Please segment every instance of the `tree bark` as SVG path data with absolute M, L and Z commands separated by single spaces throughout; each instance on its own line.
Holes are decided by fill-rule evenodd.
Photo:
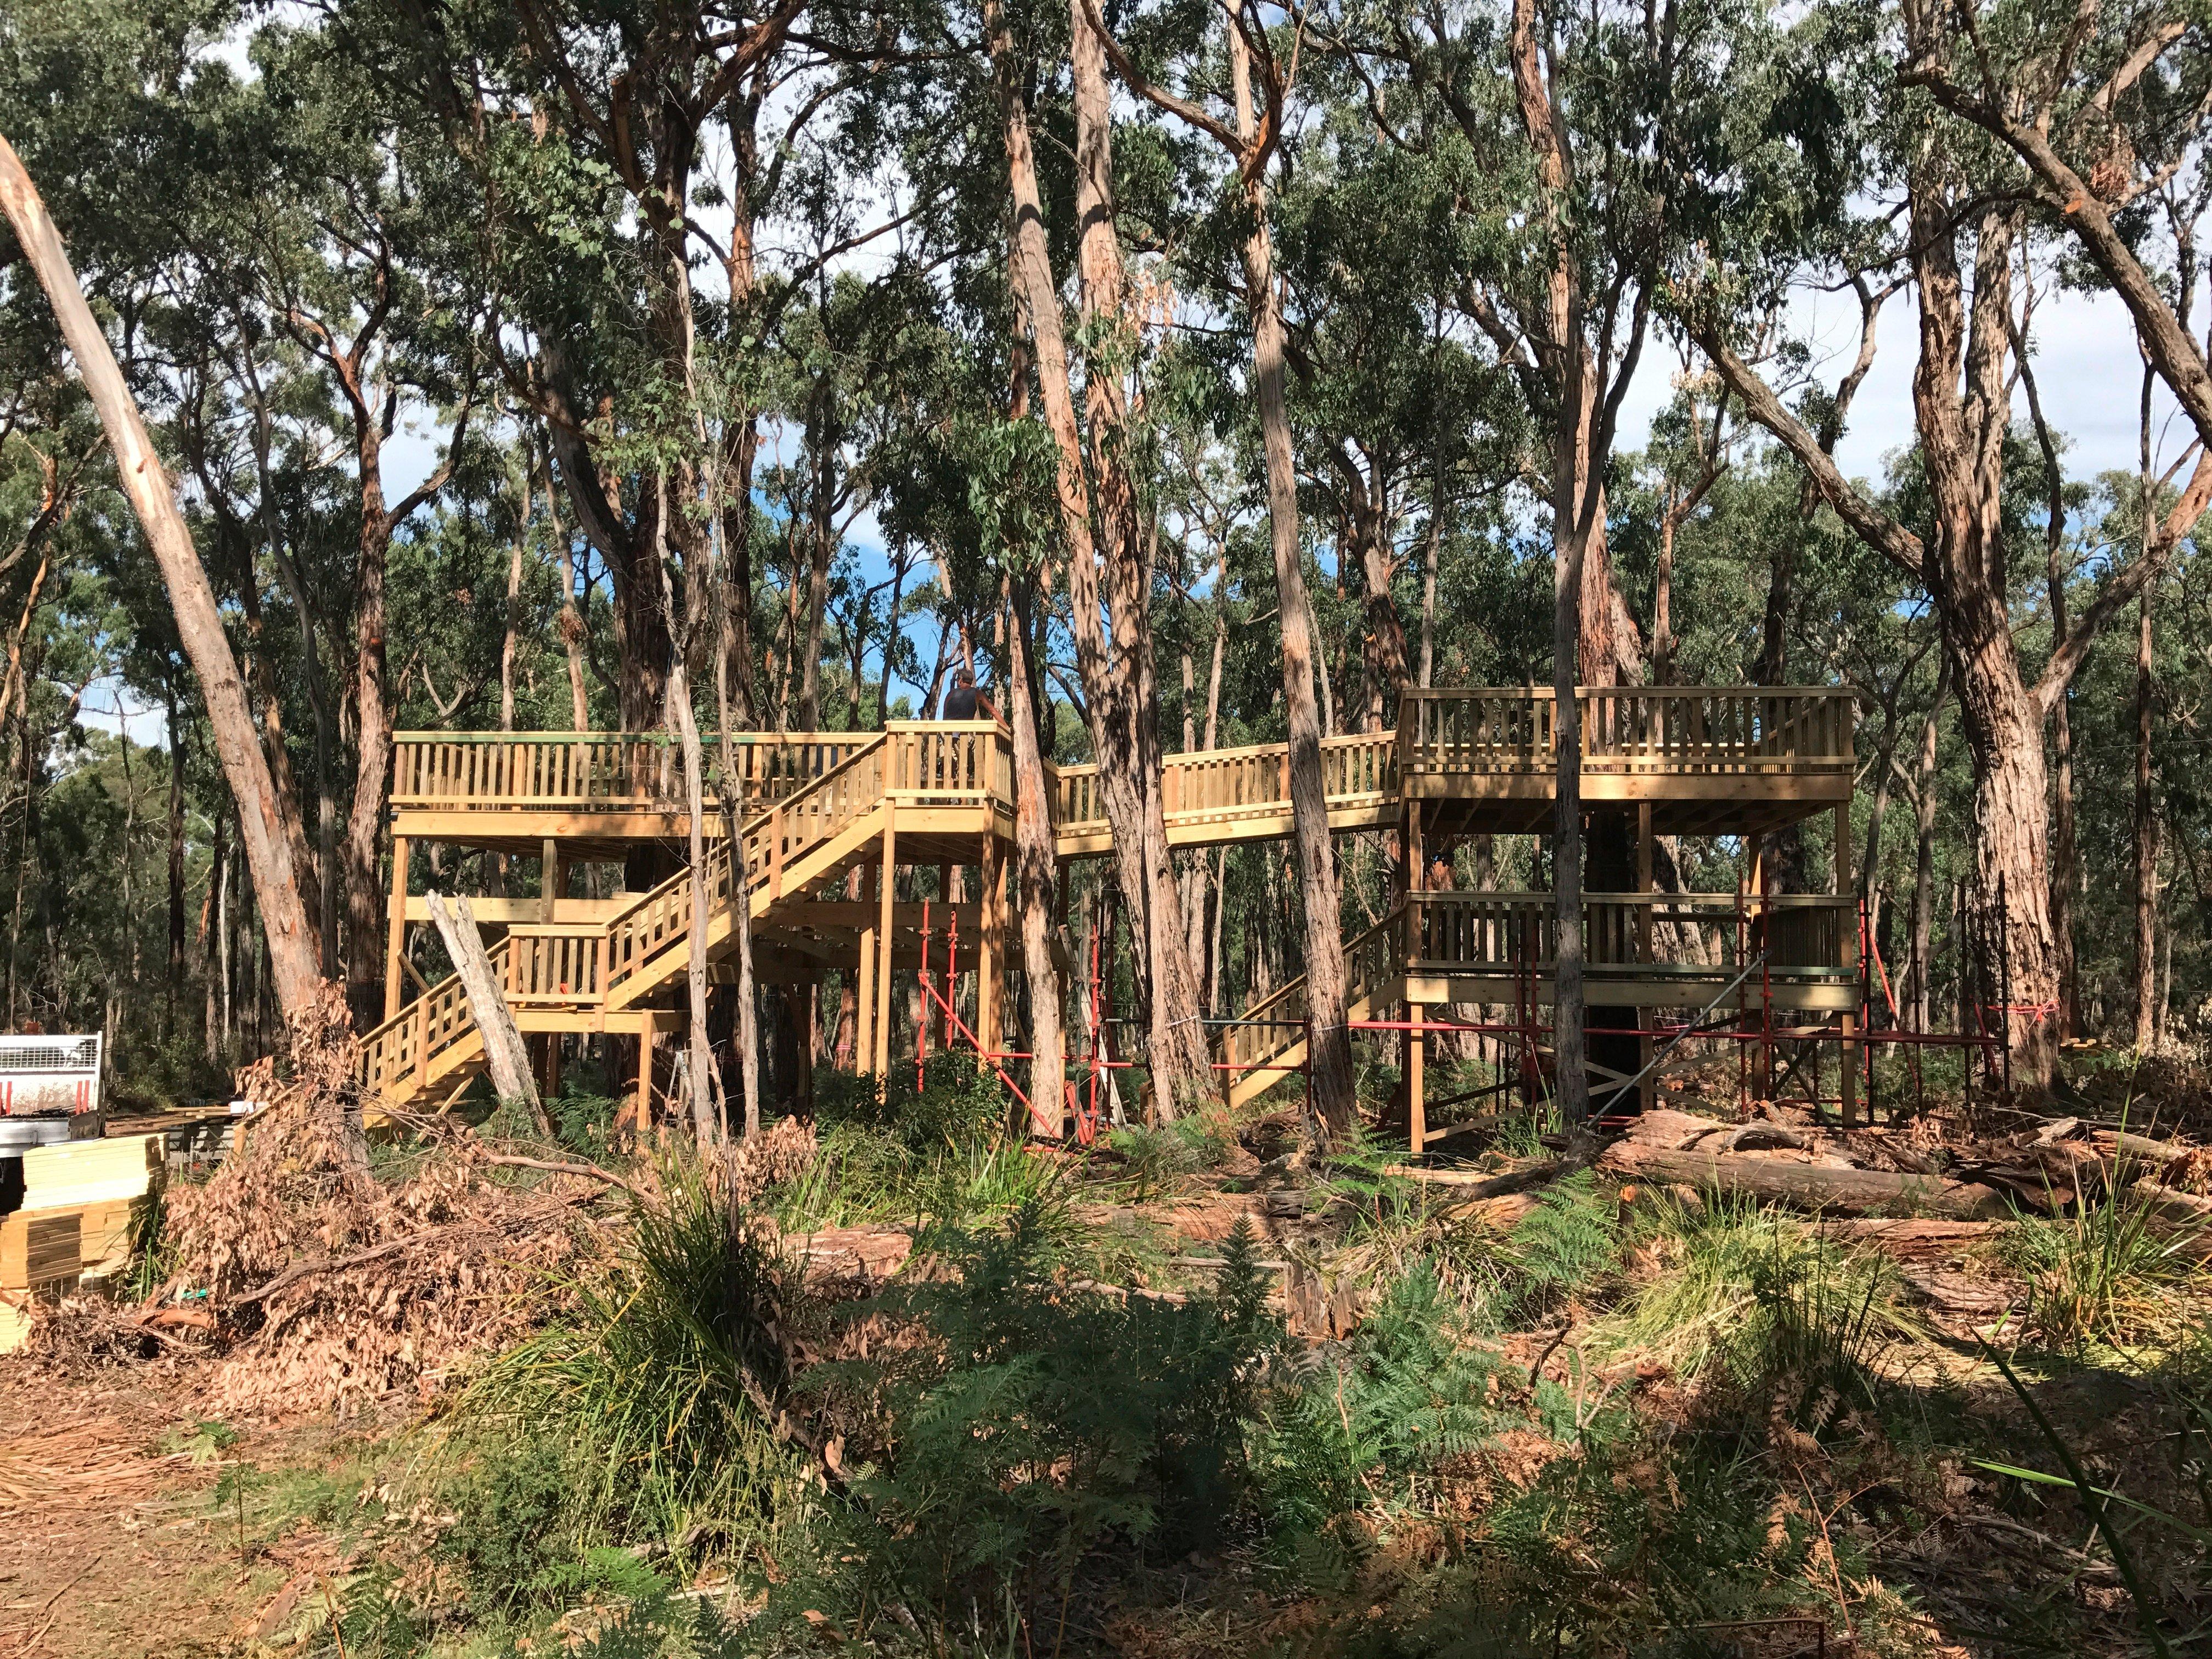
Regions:
M 386 701 L 386 578 L 391 528 L 385 509 L 380 476 L 380 435 L 374 420 L 356 418 L 356 452 L 362 520 L 356 575 L 356 659 L 355 681 L 356 763 L 352 807 L 347 828 L 345 884 L 351 949 L 349 958 L 349 996 L 357 1024 L 365 1027 L 374 1022 L 380 1007 L 380 962 L 374 944 L 382 936 L 383 885 L 379 878 L 382 833 L 388 817 L 392 728 Z
M 1687 1186 L 1704 1191 L 1834 1213 L 1893 1212 L 1899 1206 L 1923 1209 L 1942 1216 L 1966 1218 L 2002 1216 L 2008 1212 L 2003 1198 L 1986 1187 L 1929 1176 L 1805 1164 L 1778 1158 L 1669 1150 L 1631 1141 L 1616 1142 L 1599 1160 L 1600 1172 Z
M 170 763 L 169 793 L 167 806 L 167 946 L 165 998 L 167 1034 L 174 1035 L 177 1002 L 185 983 L 185 738 L 182 707 L 173 690 L 166 709 Z
M 1170 1120 L 1212 1095 L 1212 1078 L 1183 911 L 1165 830 L 1156 675 L 1150 618 L 1152 557 L 1142 532 L 1127 459 L 1127 410 L 1122 377 L 1134 336 L 1126 317 L 1126 280 L 1116 224 L 1112 173 L 1110 106 L 1103 45 L 1085 15 L 1082 0 L 1071 0 L 1071 70 L 1076 130 L 1075 198 L 1082 313 L 1088 339 L 1085 388 L 1090 465 L 1111 637 L 1098 641 L 1097 596 L 1082 593 L 1090 573 L 1071 568 L 1069 588 L 1103 797 L 1112 822 L 1124 892 L 1132 897 L 1146 962 L 1147 1052 L 1158 1111 Z
M 2133 805 L 2134 861 L 2133 883 L 2136 985 L 2133 1038 L 2138 1053 L 2149 1053 L 2156 1045 L 2158 1020 L 2155 929 L 2160 830 L 2153 787 L 2154 653 L 2153 611 L 2154 588 L 2147 587 L 2141 599 L 2136 653 L 2135 696 L 2136 736 Z
M 1254 224 L 1241 249 L 1254 336 L 1254 381 L 1262 437 L 1272 558 L 1276 582 L 1295 851 L 1304 921 L 1310 1085 L 1316 1139 L 1326 1146 L 1341 1144 L 1354 1131 L 1356 1109 L 1349 1030 L 1346 1023 L 1346 971 L 1341 933 L 1340 881 L 1328 819 L 1310 605 L 1301 564 L 1296 465 L 1287 409 L 1284 327 L 1274 275 L 1264 179 L 1249 166 L 1243 169 L 1245 202 Z M 1249 146 L 1256 139 L 1248 57 L 1241 28 L 1233 18 L 1228 30 L 1238 134 Z
M 556 628 L 563 647 L 571 697 L 572 730 L 579 732 L 590 730 L 585 656 L 586 631 L 581 613 L 575 601 L 574 557 L 569 534 L 562 520 L 557 496 L 553 489 L 550 454 L 543 447 L 536 452 L 541 485 L 547 504 L 550 529 L 556 549 L 562 595 Z
M 2052 835 L 2049 898 L 2057 981 L 2056 1036 L 2062 1042 L 2076 1036 L 2080 1027 L 2080 985 L 2073 925 L 2073 899 L 2080 878 L 2072 769 L 2069 685 L 2055 698 L 2051 709 L 2053 741 Z M 2045 471 L 2045 579 L 2053 650 L 2069 637 L 2067 584 L 2063 559 L 2067 516 L 2063 474 L 2056 442 L 2043 410 L 2031 357 L 2023 343 L 2016 342 L 2019 369 Z
M 1693 329 L 1699 343 L 1753 416 L 1787 447 L 1853 532 L 1928 588 L 1942 635 L 1975 781 L 1974 889 L 1979 911 L 1993 918 L 1985 948 L 2005 957 L 2013 1006 L 2007 1020 L 2015 1076 L 2032 1087 L 2047 1086 L 2053 1069 L 2059 982 L 2050 905 L 2047 780 L 2041 726 L 2106 620 L 2154 580 L 2167 550 L 2212 498 L 2212 455 L 2201 456 L 2196 472 L 2139 558 L 2110 578 L 2033 686 L 2026 680 L 2012 636 L 2002 525 L 2002 447 L 2010 423 L 2010 263 L 2018 208 L 2008 201 L 1986 207 L 1978 216 L 1971 314 L 1959 261 L 1960 221 L 1938 158 L 1920 153 L 1910 179 L 1912 265 L 1919 309 L 1920 349 L 1912 379 L 1915 415 L 1929 481 L 1933 538 L 1926 544 L 1845 482 L 1818 441 L 1731 349 L 1709 319 Z M 1987 982 L 2000 979 L 1991 961 Z
M 1034 1135 L 1058 1139 L 1064 1122 L 1065 1051 L 1060 981 L 1049 947 L 1057 867 L 1045 772 L 1038 738 L 1037 714 L 1028 661 L 1030 625 L 1026 583 L 1012 585 L 1013 617 L 1008 629 L 1008 684 L 1016 802 L 1014 858 L 1012 877 L 1024 969 L 1029 992 L 1030 1130 Z
M 693 710 L 690 645 L 697 632 L 699 573 L 687 562 L 684 568 L 687 593 L 684 614 L 679 619 L 675 589 L 678 552 L 672 544 L 659 561 L 664 619 L 673 651 L 666 708 L 678 737 L 684 765 L 691 915 L 687 952 L 688 1048 L 686 1079 L 695 1139 L 702 1147 L 726 1137 L 726 1123 L 716 1124 L 713 1103 L 720 1088 L 709 1086 L 719 1079 L 708 1030 L 707 934 L 710 921 L 703 827 L 704 807 L 702 747 Z M 672 520 L 665 472 L 656 477 L 657 521 L 665 527 Z M 742 845 L 733 843 L 729 851 L 733 862 L 742 862 Z
M 210 583 L 175 504 L 167 478 L 107 343 L 84 300 L 60 239 L 13 146 L 0 136 L 0 204 L 15 229 L 22 250 L 54 307 L 64 340 L 77 362 L 114 452 L 123 488 L 142 522 L 174 606 L 180 640 L 196 672 L 224 772 L 239 807 L 241 833 L 267 935 L 278 1000 L 289 1019 L 310 1015 L 321 984 L 316 937 L 300 897 L 267 766 L 256 738 L 252 718 Z
M 1310 1095 L 1316 1119 L 1309 1127 L 1316 1141 L 1334 1146 L 1350 1134 L 1356 1119 L 1350 1041 L 1345 1021 L 1345 978 L 1339 880 L 1328 822 L 1321 749 L 1322 725 L 1313 684 L 1317 669 L 1310 600 L 1301 568 L 1296 467 L 1286 404 L 1284 326 L 1273 267 L 1265 170 L 1280 116 L 1281 80 L 1272 78 L 1266 138 L 1254 106 L 1250 53 L 1241 0 L 1227 17 L 1234 128 L 1154 84 L 1108 34 L 1093 0 L 1079 0 L 1085 20 L 1130 90 L 1215 138 L 1236 161 L 1252 228 L 1240 250 L 1254 333 L 1253 381 L 1263 442 L 1272 554 L 1277 586 L 1291 799 L 1306 947 Z

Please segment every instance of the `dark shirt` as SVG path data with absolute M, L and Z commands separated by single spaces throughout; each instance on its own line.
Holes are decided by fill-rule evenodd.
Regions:
M 947 690 L 943 702 L 941 718 L 949 720 L 969 720 L 978 718 L 979 690 L 975 685 L 955 684 Z

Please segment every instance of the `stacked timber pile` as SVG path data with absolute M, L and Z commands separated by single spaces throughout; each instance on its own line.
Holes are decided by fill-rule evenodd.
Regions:
M 29 1330 L 34 1301 L 52 1299 L 120 1271 L 128 1262 L 135 1224 L 143 1216 L 163 1162 L 163 1139 L 160 1134 L 143 1134 L 29 1148 L 20 1159 L 22 1187 L 15 1208 L 0 1221 L 0 1353 L 19 1347 Z

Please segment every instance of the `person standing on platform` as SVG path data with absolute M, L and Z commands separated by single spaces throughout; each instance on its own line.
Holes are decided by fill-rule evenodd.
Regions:
M 952 685 L 943 700 L 939 718 L 947 720 L 963 720 L 987 719 L 1003 723 L 1003 719 L 988 696 L 977 687 L 972 669 L 963 665 L 954 671 Z

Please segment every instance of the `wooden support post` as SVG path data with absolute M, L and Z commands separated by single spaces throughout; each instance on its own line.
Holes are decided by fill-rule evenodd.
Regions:
M 812 985 L 800 984 L 785 988 L 787 1013 L 798 1036 L 797 1094 L 800 1109 L 810 1116 L 813 1109 L 814 1040 L 811 1027 Z
M 638 1066 L 633 1117 L 636 1131 L 641 1135 L 652 1125 L 653 1115 L 653 1065 L 657 1029 L 649 1018 L 641 1023 L 637 1041 Z
M 563 1033 L 549 1031 L 544 1036 L 544 1093 L 548 1098 L 557 1096 L 560 1089 L 562 1056 L 562 1049 Z
M 884 822 L 881 870 L 879 878 L 879 916 L 877 943 L 880 956 L 875 984 L 878 1006 L 875 1024 L 873 1072 L 878 1076 L 888 1075 L 890 1036 L 895 996 L 893 979 L 894 903 L 896 891 L 896 802 L 886 799 L 883 808 Z
M 394 836 L 392 842 L 392 884 L 388 909 L 385 1016 L 387 1020 L 397 1015 L 401 1005 L 404 985 L 404 964 L 405 957 L 405 911 L 409 881 L 410 843 L 405 836 Z
M 872 926 L 860 929 L 854 1007 L 854 1025 L 853 1065 L 856 1076 L 872 1076 L 874 1065 L 875 981 L 877 962 L 877 931 Z
M 1852 1041 L 1857 1023 L 1855 1012 L 1846 1012 L 1841 1018 L 1840 1108 L 1843 1124 L 1847 1129 L 1858 1124 L 1860 1044 Z M 1851 807 L 1848 799 L 1836 804 L 1832 885 L 1838 897 L 1847 897 L 1854 891 Z M 1858 921 L 1855 907 L 1839 913 L 1841 966 L 1849 970 L 1850 983 L 1857 984 L 1859 956 Z
M 1005 962 L 1006 862 L 1003 843 L 988 829 L 982 840 L 978 909 L 980 921 L 977 945 L 976 1036 L 986 1053 L 994 1053 L 1005 1047 L 1002 985 Z
M 541 921 L 548 925 L 556 921 L 556 903 L 564 895 L 566 872 L 559 850 L 559 842 L 554 836 L 543 838 L 541 860 Z
M 1422 921 L 1415 895 L 1427 889 L 1427 872 L 1420 801 L 1411 798 L 1404 802 L 1401 849 L 1400 896 L 1403 914 L 1404 943 L 1400 970 L 1406 973 L 1420 951 Z M 1410 1153 L 1418 1156 L 1425 1147 L 1425 1118 L 1422 1081 L 1425 1044 L 1417 1029 L 1410 1029 L 1401 1034 L 1401 1085 L 1408 1125 Z M 1418 1004 L 1402 1003 L 1402 1016 L 1411 1026 L 1417 1026 L 1421 1018 Z
M 1425 1119 L 1424 1006 L 1417 1003 L 1407 1004 L 1407 1016 L 1412 1028 L 1406 1035 L 1406 1079 L 1408 1109 L 1409 1148 L 1417 1156 L 1424 1151 L 1427 1137 Z
M 1655 891 L 1653 811 L 1650 801 L 1638 803 L 1637 870 L 1638 894 L 1650 895 Z M 1648 970 L 1654 961 L 1654 920 L 1650 903 L 1638 906 L 1638 944 L 1640 965 Z M 1650 1031 L 1650 1010 L 1639 1010 L 1638 1023 L 1645 1033 L 1638 1041 L 1638 1070 L 1644 1073 L 1651 1064 L 1653 1045 Z M 1656 1104 L 1656 1080 L 1646 1072 L 1639 1085 L 1638 1103 L 1647 1111 Z

